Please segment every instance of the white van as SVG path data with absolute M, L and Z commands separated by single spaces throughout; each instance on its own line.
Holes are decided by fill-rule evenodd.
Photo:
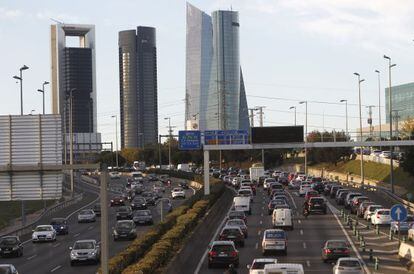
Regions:
M 237 196 L 233 198 L 233 207 L 235 211 L 243 211 L 246 213 L 251 214 L 250 201 L 250 197 L 245 197 Z
M 274 228 L 280 228 L 284 229 L 286 228 L 292 230 L 293 230 L 293 226 L 292 213 L 291 209 L 287 208 L 276 208 L 278 209 L 274 209 L 272 217 L 272 223 Z
M 304 270 L 302 265 L 300 264 L 286 263 L 277 263 L 275 264 L 266 264 L 264 267 L 264 274 L 304 274 Z

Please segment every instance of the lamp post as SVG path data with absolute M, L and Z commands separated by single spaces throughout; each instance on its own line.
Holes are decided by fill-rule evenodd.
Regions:
M 391 68 L 396 66 L 396 64 L 392 64 L 391 59 L 389 56 L 384 55 L 383 57 L 388 60 L 389 78 L 389 125 L 390 125 L 389 129 L 390 137 L 390 141 L 391 141 L 393 137 L 392 126 L 392 97 L 391 74 Z M 391 159 L 390 164 L 390 178 L 391 192 L 394 193 L 393 171 L 393 148 L 391 145 L 390 148 Z
M 361 143 L 363 141 L 362 128 L 362 117 L 361 98 L 361 83 L 366 80 L 360 78 L 360 74 L 355 72 L 354 75 L 356 75 L 358 79 L 358 84 L 359 102 L 359 114 L 360 132 L 360 139 Z M 364 167 L 363 152 L 363 148 L 361 145 L 360 149 L 361 165 L 360 167 L 361 171 L 361 183 L 363 186 L 364 182 Z
M 13 76 L 13 78 L 20 81 L 20 93 L 21 109 L 21 115 L 23 115 L 23 79 L 22 72 L 25 70 L 29 69 L 29 67 L 25 65 L 24 65 L 19 69 L 20 73 L 20 76 Z
M 171 117 L 165 117 L 164 120 L 168 120 L 169 137 L 168 147 L 169 149 L 169 169 L 171 169 L 171 146 L 172 136 L 171 121 Z
M 381 142 L 382 138 L 382 134 L 381 121 L 381 95 L 380 78 L 380 72 L 379 70 L 375 70 L 378 76 L 378 106 L 379 124 L 379 139 Z
M 345 103 L 345 112 L 346 116 L 345 114 L 346 118 L 346 135 L 349 136 L 348 127 L 348 101 L 347 99 L 343 99 L 339 101 L 343 103 L 344 101 Z
M 288 109 L 294 109 L 294 124 L 296 127 L 297 122 L 296 124 L 296 115 L 297 117 L 296 112 L 296 106 L 292 106 Z
M 308 109 L 308 101 L 302 101 L 298 103 L 301 104 L 305 104 L 305 160 L 305 174 L 307 174 L 307 131 Z
M 38 89 L 37 91 L 42 93 L 43 109 L 43 116 L 45 113 L 45 85 L 48 85 L 49 83 L 48 81 L 44 81 L 44 83 L 42 85 L 42 89 Z
M 34 114 L 32 113 L 36 111 L 34 109 L 30 111 L 30 115 L 32 115 Z
M 117 115 L 112 115 L 111 118 L 115 118 L 115 127 L 116 139 L 115 141 L 116 145 L 115 143 L 116 149 L 116 166 L 118 169 L 119 165 L 118 150 L 118 139 L 117 124 Z

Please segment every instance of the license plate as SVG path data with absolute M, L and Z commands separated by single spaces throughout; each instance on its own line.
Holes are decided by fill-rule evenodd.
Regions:
M 4 251 L 4 253 L 10 253 L 12 251 Z
M 235 236 L 228 236 L 228 239 L 235 239 L 237 237 Z
M 80 262 L 81 261 L 87 260 L 87 258 L 79 258 Z
M 220 257 L 228 257 L 228 254 L 224 253 L 220 253 L 219 256 Z
M 139 223 L 145 223 L 145 221 L 141 220 L 140 219 Z

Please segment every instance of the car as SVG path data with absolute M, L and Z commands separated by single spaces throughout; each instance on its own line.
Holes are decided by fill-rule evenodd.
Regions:
M 119 220 L 124 220 L 128 219 L 131 220 L 132 218 L 132 208 L 129 206 L 121 206 L 116 209 L 116 219 Z
M 265 265 L 270 264 L 275 264 L 277 263 L 277 259 L 269 258 L 255 258 L 252 263 L 247 265 L 247 269 L 249 270 L 249 274 L 260 274 L 264 273 L 264 269 Z
M 147 206 L 145 198 L 137 196 L 132 200 L 130 205 L 133 210 L 136 210 L 147 209 Z
M 273 228 L 280 228 L 292 230 L 294 229 L 293 219 L 292 210 L 289 208 L 275 208 L 272 214 L 272 222 Z
M 91 262 L 95 264 L 98 264 L 100 260 L 100 247 L 96 241 L 95 240 L 91 240 L 87 239 L 89 240 L 79 240 L 74 243 L 73 246 L 69 247 L 70 251 L 70 265 L 73 266 L 77 263 L 86 262 Z
M 96 216 L 95 212 L 91 209 L 83 209 L 85 210 L 81 210 L 78 214 L 78 223 L 87 222 L 95 222 L 96 220 Z
M 155 182 L 153 186 L 153 190 L 156 192 L 165 192 L 165 188 L 162 182 Z
M 227 220 L 234 219 L 242 219 L 245 223 L 246 225 L 247 223 L 247 219 L 246 215 L 244 211 L 243 211 L 234 210 L 230 211 L 227 217 Z
M 318 213 L 327 214 L 327 205 L 325 199 L 321 197 L 311 197 L 308 202 L 308 209 L 309 213 L 312 213 L 316 212 Z
M 281 252 L 285 255 L 287 255 L 287 234 L 284 230 L 280 229 L 268 229 L 264 231 L 261 245 L 262 247 L 262 253 L 264 256 L 269 252 Z
M 181 198 L 185 199 L 185 191 L 181 188 L 177 188 L 179 187 L 175 188 L 171 191 L 172 199 Z
M 248 188 L 240 188 L 237 193 L 237 196 L 242 197 L 249 197 L 251 202 L 253 202 L 253 192 L 250 187 Z
M 268 215 L 271 215 L 272 214 L 274 209 L 275 209 L 277 205 L 286 205 L 286 202 L 284 200 L 280 199 L 273 199 L 269 201 L 268 206 Z
M 300 186 L 300 181 L 296 180 L 291 180 L 288 185 L 288 189 L 295 190 L 293 189 L 297 190 L 296 189 L 298 190 Z
M 272 178 L 267 178 L 265 179 L 264 180 L 263 187 L 264 189 L 268 189 L 269 188 L 271 183 L 275 183 L 277 182 L 276 179 Z
M 358 209 L 358 208 L 362 202 L 369 201 L 371 200 L 368 197 L 364 196 L 357 196 L 353 198 L 350 203 L 350 210 L 351 214 L 356 214 Z
M 149 174 L 146 176 L 149 181 L 158 181 L 157 175 L 152 173 L 150 174 Z
M 256 195 L 257 190 L 256 187 L 255 183 L 254 183 L 249 180 L 246 180 L 242 181 L 241 185 L 241 189 L 243 186 L 250 187 L 251 191 L 252 189 L 253 195 Z
M 332 260 L 336 260 L 343 257 L 349 257 L 350 253 L 349 243 L 345 240 L 329 240 L 327 241 L 326 241 L 322 249 L 322 258 L 323 262 L 327 262 Z
M 133 220 L 135 224 L 147 224 L 151 225 L 154 223 L 152 214 L 151 210 L 147 210 L 147 209 L 145 210 L 138 210 L 133 212 L 133 215 L 132 220 Z
M 324 189 L 324 184 L 321 182 L 315 182 L 311 184 L 312 189 L 316 191 L 320 194 L 323 193 Z
M 93 208 L 92 208 L 98 218 L 99 217 L 101 216 L 101 208 L 100 203 L 95 203 L 97 204 L 94 204 Z
M 299 196 L 301 197 L 305 196 L 306 192 L 310 190 L 311 190 L 311 185 L 306 183 L 305 184 L 301 184 L 299 188 Z
M 371 223 L 374 225 L 389 225 L 391 222 L 391 218 L 390 209 L 376 209 L 372 215 L 371 218 Z
M 382 153 L 378 156 L 383 158 L 390 159 L 391 157 L 391 151 L 382 151 Z
M 23 256 L 23 246 L 18 236 L 7 236 L 0 238 L 0 257 L 13 256 L 19 257 Z
M 328 183 L 326 184 L 325 185 L 323 194 L 326 196 L 329 196 L 330 195 L 330 191 L 332 187 L 334 184 Z
M 287 177 L 283 176 L 279 176 L 278 181 L 278 183 L 280 183 L 286 186 L 288 185 L 289 181 Z
M 339 193 L 337 198 L 335 198 L 335 200 L 338 206 L 339 205 L 344 205 L 344 204 L 347 194 L 352 191 L 348 190 L 344 190 Z
M 119 179 L 121 178 L 120 173 L 116 171 L 111 171 L 113 172 L 109 172 L 109 175 L 110 179 Z
M 123 197 L 119 196 L 115 196 L 117 197 L 113 197 L 110 201 L 110 205 L 111 207 L 116 206 L 123 206 L 125 205 L 125 201 Z
M 364 274 L 365 272 L 361 263 L 359 259 L 354 257 L 349 257 L 347 258 L 339 258 L 333 268 L 333 274 Z
M 228 219 L 225 225 L 226 226 L 239 226 L 243 233 L 245 238 L 249 237 L 248 236 L 248 231 L 247 227 L 245 223 L 242 219 L 230 219 L 229 221 Z
M 189 189 L 189 185 L 188 182 L 184 181 L 180 181 L 178 184 L 178 186 L 182 188 L 183 189 Z
M 305 197 L 305 201 L 307 201 L 312 197 L 318 197 L 319 195 L 319 193 L 317 191 L 313 190 L 308 190 L 305 194 L 304 199 Z
M 131 201 L 134 196 L 135 196 L 135 192 L 133 190 L 127 189 L 123 191 L 121 195 L 124 202 L 125 201 Z
M 336 192 L 335 197 L 335 201 L 337 201 L 337 200 L 341 194 L 341 193 L 345 192 L 349 192 L 349 190 L 344 188 L 340 188 L 342 189 L 338 189 Z
M 153 207 L 156 203 L 156 198 L 153 192 L 146 191 L 141 193 L 141 196 L 145 199 L 146 203 L 147 206 L 152 205 Z
M 344 206 L 346 209 L 350 209 L 351 207 L 351 202 L 354 197 L 359 196 L 364 196 L 360 193 L 356 192 L 349 192 L 346 197 L 344 201 Z
M 331 197 L 329 198 L 335 198 L 335 196 L 338 190 L 343 188 L 343 187 L 339 185 L 335 185 L 331 187 L 329 196 Z
M 52 225 L 39 225 L 33 230 L 32 237 L 32 242 L 34 243 L 38 242 L 51 241 L 56 241 L 56 232 L 53 227 Z
M 364 217 L 364 214 L 369 205 L 374 205 L 375 203 L 371 201 L 365 201 L 361 203 L 360 204 L 358 208 L 356 213 L 357 217 L 362 218 Z
M 375 204 L 373 205 L 369 205 L 365 211 L 364 214 L 364 219 L 368 221 L 372 220 L 371 219 L 371 217 L 377 209 L 385 208 L 381 205 Z
M 53 218 L 51 221 L 50 225 L 52 225 L 58 235 L 65 235 L 69 234 L 69 226 L 67 220 L 64 218 Z
M 245 238 L 244 234 L 239 226 L 226 226 L 224 227 L 223 227 L 219 235 L 219 240 L 226 241 L 232 241 L 234 242 L 236 246 L 240 246 L 243 247 L 245 242 L 244 240 Z
M 239 253 L 235 245 L 232 241 L 214 241 L 209 245 L 208 254 L 208 268 L 212 268 L 214 266 L 223 266 L 227 268 L 231 263 L 237 268 L 239 265 Z
M 395 234 L 399 233 L 401 235 L 407 235 L 408 233 L 408 231 L 412 226 L 414 222 L 414 220 L 413 215 L 407 215 L 406 219 L 398 224 L 398 222 L 392 221 L 390 224 L 390 228 L 391 232 Z
M 269 195 L 271 195 L 272 191 L 275 190 L 283 190 L 284 188 L 285 187 L 281 184 L 276 182 L 277 183 L 270 183 L 269 187 L 267 188 L 268 194 Z
M 0 264 L 0 273 L 9 274 L 19 274 L 17 270 L 14 265 L 10 264 Z
M 136 238 L 137 236 L 136 226 L 133 220 L 122 220 L 121 221 L 117 221 L 112 234 L 114 241 L 116 241 L 120 239 L 127 239 L 131 240 Z

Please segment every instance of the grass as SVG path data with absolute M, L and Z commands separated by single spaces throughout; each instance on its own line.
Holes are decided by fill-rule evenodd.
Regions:
M 3 210 L 0 210 L 0 229 L 2 229 L 8 225 L 13 219 L 20 218 L 21 216 L 21 201 L 4 201 L 0 202 L 0 208 Z M 30 214 L 35 212 L 41 209 L 43 209 L 43 201 L 26 201 L 25 204 L 25 210 L 26 214 Z M 47 206 L 49 206 L 55 203 L 54 199 L 49 201 L 47 201 Z
M 366 161 L 364 163 L 364 167 L 365 177 L 369 179 L 386 182 L 389 182 L 390 171 L 390 167 L 391 166 L 374 162 Z M 336 165 L 324 163 L 314 165 L 311 167 L 320 168 L 325 168 L 325 169 L 343 173 L 360 174 L 360 160 L 350 160 L 352 161 L 342 162 Z M 394 180 L 395 184 L 405 188 L 408 192 L 414 192 L 414 177 L 411 176 L 401 168 L 396 167 L 398 168 L 394 168 Z

